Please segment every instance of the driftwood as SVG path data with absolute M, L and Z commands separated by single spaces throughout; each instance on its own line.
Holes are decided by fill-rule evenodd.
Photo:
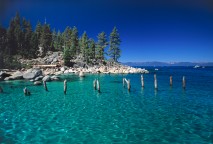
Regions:
M 33 67 L 46 68 L 51 68 L 60 67 L 60 65 L 33 65 Z

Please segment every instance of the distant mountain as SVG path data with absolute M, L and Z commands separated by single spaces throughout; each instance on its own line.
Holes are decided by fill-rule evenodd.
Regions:
M 173 62 L 167 63 L 169 62 L 162 62 L 155 61 L 151 62 L 127 62 L 123 63 L 124 65 L 135 66 L 193 66 L 197 65 L 202 66 L 213 66 L 213 62 Z

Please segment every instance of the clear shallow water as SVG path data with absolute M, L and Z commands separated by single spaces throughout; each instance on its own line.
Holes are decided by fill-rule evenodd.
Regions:
M 149 74 L 144 75 L 145 83 L 145 89 L 141 89 L 140 74 L 124 75 L 88 75 L 84 78 L 80 78 L 74 75 L 68 75 L 61 77 L 68 79 L 68 84 L 67 95 L 63 95 L 63 81 L 46 83 L 50 92 L 46 92 L 42 86 L 33 86 L 31 82 L 23 81 L 1 82 L 0 85 L 4 89 L 4 93 L 0 95 L 0 143 L 93 143 L 91 144 L 100 143 L 145 143 L 149 144 L 168 143 L 207 144 L 213 143 L 213 68 L 198 69 L 177 67 L 176 68 L 168 67 L 160 67 L 157 72 L 158 84 L 158 91 L 154 91 L 153 80 L 153 71 Z M 122 86 L 122 78 L 125 77 L 131 79 L 131 92 Z M 93 80 L 99 77 L 101 85 L 101 94 L 93 89 Z M 26 97 L 23 94 L 23 89 L 26 85 L 33 95 Z M 182 90 L 182 76 L 186 75 L 186 90 Z M 173 74 L 173 87 L 169 87 L 169 76 Z M 152 70 L 155 68 L 147 68 Z

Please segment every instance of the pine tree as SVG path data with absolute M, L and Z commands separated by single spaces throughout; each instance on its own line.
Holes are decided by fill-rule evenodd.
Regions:
M 45 55 L 47 51 L 51 50 L 52 35 L 50 28 L 50 26 L 46 24 L 44 24 L 42 28 L 41 37 L 40 36 L 40 41 L 41 51 L 40 49 L 41 56 L 44 56 Z
M 36 33 L 33 33 L 31 37 L 30 44 L 30 48 L 31 46 L 29 54 L 30 53 L 31 54 L 30 57 L 32 58 L 36 58 L 37 54 L 38 56 L 39 45 L 39 41 L 38 37 Z
M 6 29 L 4 29 L 0 24 L 0 68 L 4 68 L 4 62 L 5 52 L 6 46 L 7 42 L 6 44 L 7 38 L 7 33 Z
M 71 52 L 71 48 L 70 50 L 71 44 L 71 37 L 72 31 L 70 27 L 66 27 L 66 29 L 64 31 L 62 35 L 63 35 L 64 47 L 64 52 L 63 57 L 64 61 L 64 65 L 69 66 L 70 66 L 70 60 L 72 59 Z
M 108 55 L 111 57 L 114 62 L 118 62 L 119 57 L 120 59 L 121 51 L 119 47 L 121 42 L 120 37 L 118 31 L 116 27 L 114 27 L 110 35 L 110 46 L 108 51 Z
M 107 40 L 105 32 L 101 32 L 100 35 L 99 33 L 97 38 L 98 38 L 97 46 L 96 55 L 97 59 L 104 60 L 104 54 L 105 54 L 104 50 L 106 47 L 108 43 L 107 44 Z
M 42 26 L 40 22 L 38 21 L 36 26 L 35 31 L 36 34 L 38 39 L 40 40 L 41 35 L 42 31 Z M 40 44 L 40 43 L 39 42 L 39 44 Z
M 10 22 L 9 26 L 7 30 L 7 44 L 6 53 L 4 54 L 11 55 L 16 54 L 17 52 L 17 44 L 15 38 L 16 40 L 15 35 L 15 23 L 13 18 Z
M 88 55 L 89 51 L 88 42 L 88 37 L 86 33 L 87 32 L 84 32 L 80 40 L 80 45 L 81 53 L 83 57 L 83 58 L 87 63 L 89 59 Z
M 94 39 L 89 39 L 89 59 L 91 60 L 95 59 L 96 55 L 95 56 L 96 45 Z
M 23 40 L 24 38 L 23 33 L 21 27 L 22 29 L 21 23 L 21 19 L 19 13 L 17 12 L 15 17 L 14 18 L 14 24 L 15 30 L 14 28 L 15 43 L 15 48 L 14 46 L 13 50 L 14 53 L 11 54 L 15 54 L 19 53 L 20 54 L 23 47 Z
M 52 50 L 57 50 L 58 48 L 58 43 L 57 34 L 55 29 L 53 29 L 52 34 L 52 40 L 51 44 Z
M 23 19 L 22 25 L 23 29 L 22 27 L 23 31 L 23 38 L 21 53 L 23 57 L 28 58 L 32 58 L 34 54 L 30 52 L 33 52 L 32 47 L 30 44 L 31 42 L 32 32 L 32 28 L 30 22 L 28 21 L 24 18 Z
M 72 57 L 76 57 L 76 55 L 80 53 L 80 51 L 78 45 L 78 31 L 76 27 L 73 27 L 71 35 L 71 55 Z

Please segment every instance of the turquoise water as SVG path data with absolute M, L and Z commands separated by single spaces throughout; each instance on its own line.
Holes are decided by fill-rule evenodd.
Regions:
M 31 82 L 23 81 L 0 82 L 0 86 L 4 88 L 4 93 L 0 95 L 0 143 L 89 143 L 93 144 L 100 143 L 126 143 L 151 144 L 168 143 L 209 144 L 213 143 L 213 68 L 197 69 L 182 67 L 162 67 L 157 71 L 158 85 L 158 91 L 154 91 L 153 78 L 153 68 L 149 68 L 152 73 L 144 75 L 145 85 L 145 89 L 141 89 L 140 74 L 118 75 L 103 75 L 105 74 L 87 75 L 84 79 L 74 75 L 66 75 L 62 77 L 62 81 L 47 83 L 48 89 L 47 93 L 42 86 L 33 86 Z M 122 78 L 125 77 L 131 80 L 131 92 L 122 86 Z M 99 78 L 101 86 L 101 94 L 93 89 L 93 79 Z M 32 96 L 23 96 L 23 89 L 26 85 L 31 92 Z M 67 78 L 67 95 L 63 95 L 63 79 Z M 182 90 L 182 75 L 186 76 L 186 90 Z M 169 87 L 169 76 L 173 74 L 173 87 Z

